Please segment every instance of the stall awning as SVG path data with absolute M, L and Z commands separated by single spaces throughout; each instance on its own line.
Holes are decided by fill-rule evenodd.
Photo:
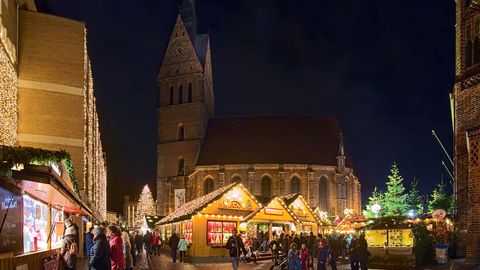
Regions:
M 93 216 L 93 212 L 89 207 L 84 204 L 82 200 L 75 195 L 71 188 L 68 187 L 65 183 L 50 166 L 29 165 L 20 170 L 12 172 L 12 179 L 9 179 L 10 183 L 18 187 L 22 191 L 29 195 L 53 206 L 62 209 L 68 213 L 86 216 L 88 215 Z
M 278 196 L 274 196 L 268 204 L 264 206 L 259 208 L 255 211 L 250 214 L 243 219 L 243 222 L 255 222 L 262 221 L 260 222 L 275 220 L 275 221 L 294 222 L 300 224 L 301 222 L 286 205 L 283 200 L 283 199 Z
M 282 197 L 283 200 L 287 206 L 291 209 L 293 213 L 300 221 L 305 222 L 313 222 L 318 224 L 319 225 L 323 225 L 319 218 L 316 216 L 302 195 L 298 193 L 294 193 Z

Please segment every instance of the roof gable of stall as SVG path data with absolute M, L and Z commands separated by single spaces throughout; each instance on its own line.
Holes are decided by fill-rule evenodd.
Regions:
M 265 206 L 260 208 L 253 212 L 244 219 L 244 221 L 267 220 L 289 221 L 294 222 L 300 223 L 300 221 L 286 205 L 280 197 L 276 196 Z
M 302 221 L 318 223 L 322 223 L 313 212 L 308 204 L 305 200 L 301 194 L 295 193 L 296 194 L 291 194 L 286 196 L 282 198 L 285 202 L 286 204 L 293 213 L 298 219 Z
M 223 215 L 244 217 L 248 215 L 262 206 L 250 192 L 240 183 L 237 185 L 235 185 L 230 188 L 220 196 L 218 196 L 200 211 L 201 214 Z

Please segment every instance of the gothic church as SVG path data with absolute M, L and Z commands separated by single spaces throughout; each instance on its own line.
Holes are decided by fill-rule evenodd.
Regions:
M 167 46 L 157 79 L 159 88 L 157 166 L 157 192 L 160 215 L 165 215 L 175 210 L 175 189 L 185 189 L 186 202 L 233 182 L 241 182 L 256 196 L 266 198 L 298 192 L 308 199 L 312 208 L 318 207 L 329 214 L 343 216 L 345 209 L 351 209 L 358 214 L 361 210 L 361 185 L 354 173 L 351 161 L 344 149 L 340 126 L 336 118 L 281 116 L 230 117 L 214 118 L 214 91 L 212 73 L 211 51 L 209 35 L 197 33 L 195 8 L 193 0 L 183 0 Z

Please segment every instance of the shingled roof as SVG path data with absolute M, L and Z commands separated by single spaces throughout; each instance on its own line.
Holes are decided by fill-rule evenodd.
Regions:
M 209 120 L 206 136 L 202 145 L 198 160 L 197 165 L 255 164 L 303 164 L 336 166 L 339 147 L 341 130 L 338 121 L 334 118 L 293 116 L 256 116 L 250 117 L 215 118 Z M 352 168 L 350 159 L 347 154 L 346 166 Z

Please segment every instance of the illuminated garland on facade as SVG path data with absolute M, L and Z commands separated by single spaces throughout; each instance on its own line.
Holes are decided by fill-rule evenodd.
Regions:
M 3 48 L 0 45 L 0 70 L 1 74 L 0 83 L 0 145 L 12 146 L 16 144 L 17 138 L 17 124 L 18 118 L 17 95 L 18 88 L 17 83 L 17 76 L 15 71 L 9 60 L 8 56 Z

